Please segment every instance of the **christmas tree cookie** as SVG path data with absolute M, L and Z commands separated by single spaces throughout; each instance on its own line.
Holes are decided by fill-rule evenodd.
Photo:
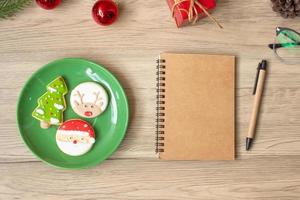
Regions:
M 32 114 L 32 116 L 40 121 L 41 128 L 42 128 L 46 129 L 50 127 L 50 125 L 58 125 L 62 124 L 63 120 L 63 112 L 66 108 L 66 103 L 64 97 L 67 94 L 68 90 L 64 80 L 61 76 L 59 77 L 58 77 L 49 84 L 47 86 L 47 92 L 42 95 L 38 100 L 38 105 L 34 110 Z

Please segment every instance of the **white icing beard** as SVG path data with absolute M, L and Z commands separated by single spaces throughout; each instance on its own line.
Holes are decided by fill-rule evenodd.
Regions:
M 56 142 L 60 150 L 69 155 L 74 156 L 78 156 L 82 155 L 86 153 L 90 150 L 93 145 L 94 144 L 88 143 L 83 143 L 77 142 L 75 145 L 73 142 L 63 141 L 56 140 Z

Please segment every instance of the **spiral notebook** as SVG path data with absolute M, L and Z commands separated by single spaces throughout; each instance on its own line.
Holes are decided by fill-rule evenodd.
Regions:
M 235 148 L 234 144 L 235 138 L 235 56 L 219 55 L 185 54 L 161 53 L 157 63 L 157 111 L 156 150 L 161 160 L 234 160 L 235 156 Z

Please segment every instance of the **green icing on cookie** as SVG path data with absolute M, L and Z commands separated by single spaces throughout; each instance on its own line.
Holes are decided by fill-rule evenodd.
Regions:
M 62 123 L 63 121 L 63 112 L 66 108 L 66 103 L 64 97 L 65 94 L 67 94 L 68 90 L 64 80 L 62 77 L 57 78 L 47 85 L 47 92 L 42 95 L 38 100 L 38 105 L 35 109 L 32 114 L 33 117 L 39 120 L 47 123 L 50 125 L 58 125 Z
M 63 95 L 67 94 L 68 90 L 64 80 L 62 77 L 59 77 L 57 78 L 49 84 L 47 86 L 47 90 L 53 93 L 57 92 Z

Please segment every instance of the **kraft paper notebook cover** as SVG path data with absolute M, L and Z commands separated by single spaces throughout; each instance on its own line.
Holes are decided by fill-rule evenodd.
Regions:
M 159 158 L 163 160 L 234 160 L 235 156 L 235 149 L 234 145 L 235 135 L 235 56 L 216 55 L 184 54 L 162 53 L 158 59 L 157 74 L 157 121 L 156 152 L 159 153 Z

